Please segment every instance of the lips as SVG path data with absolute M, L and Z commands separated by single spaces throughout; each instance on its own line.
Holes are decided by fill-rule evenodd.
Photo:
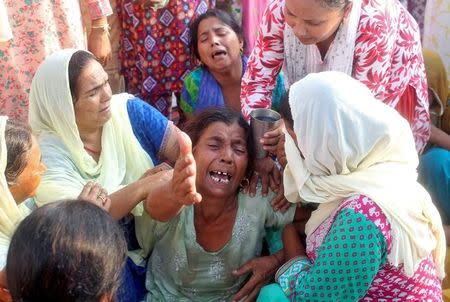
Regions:
M 101 113 L 106 111 L 110 109 L 110 105 L 109 105 L 105 107 L 99 111 Z
M 218 56 L 224 56 L 228 53 L 224 50 L 215 50 L 214 52 L 213 50 L 212 57 L 213 59 Z
M 229 173 L 225 171 L 224 171 L 212 170 L 214 171 L 210 171 L 209 174 L 212 180 L 217 183 L 225 184 L 229 184 L 232 178 L 232 175 Z

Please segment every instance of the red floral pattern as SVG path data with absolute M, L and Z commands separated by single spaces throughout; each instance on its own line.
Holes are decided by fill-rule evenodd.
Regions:
M 430 125 L 428 106 L 427 85 L 421 47 L 419 30 L 417 24 L 402 5 L 398 1 L 386 0 L 363 0 L 354 53 L 353 70 L 353 77 L 366 84 L 378 99 L 395 108 L 402 114 L 413 117 L 410 123 L 416 143 L 417 152 L 421 152 L 429 139 Z M 276 76 L 281 69 L 285 59 L 284 46 L 284 1 L 272 0 L 265 11 L 255 48 L 249 59 L 248 68 L 243 78 L 241 93 L 243 115 L 247 117 L 251 110 L 255 108 L 270 108 L 271 92 L 274 88 Z M 411 98 L 411 94 L 403 95 L 411 86 L 415 92 Z

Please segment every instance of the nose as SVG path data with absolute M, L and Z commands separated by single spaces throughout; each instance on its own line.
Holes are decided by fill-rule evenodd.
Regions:
M 307 36 L 307 31 L 305 26 L 299 22 L 296 22 L 295 26 L 293 28 L 294 35 L 298 37 L 303 37 Z
M 45 164 L 41 163 L 40 166 L 40 170 L 41 174 L 45 173 L 47 170 L 47 168 Z
M 219 43 L 219 38 L 215 33 L 211 33 L 210 36 L 211 46 L 218 45 Z
M 104 86 L 103 85 L 103 89 L 102 102 L 106 102 L 110 100 L 112 97 L 112 91 L 109 82 L 106 82 Z
M 231 147 L 226 147 L 225 149 L 224 147 L 221 156 L 221 161 L 227 163 L 227 164 L 231 164 L 233 161 L 233 156 L 232 158 L 233 151 Z

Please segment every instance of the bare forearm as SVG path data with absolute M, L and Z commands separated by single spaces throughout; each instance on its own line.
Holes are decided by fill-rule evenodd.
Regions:
M 132 211 L 132 209 L 138 205 L 140 201 L 144 200 L 146 197 L 146 191 L 145 186 L 154 186 L 158 184 L 148 184 L 150 176 L 146 178 L 141 179 L 109 195 L 111 202 L 111 206 L 109 211 L 111 215 L 114 219 L 120 219 L 125 216 Z
M 91 23 L 93 27 L 102 26 L 107 25 L 108 23 L 107 18 L 108 17 L 104 16 L 102 17 L 101 17 L 97 19 L 91 20 Z
M 294 226 L 292 224 L 287 226 L 286 226 L 283 232 L 283 239 L 284 253 L 285 261 L 287 261 L 298 256 L 306 256 L 305 250 L 302 243 L 301 242 L 296 230 Z
M 430 137 L 429 141 L 434 144 L 438 146 L 447 150 L 450 150 L 450 135 L 449 135 L 440 129 L 432 125 L 431 128 Z
M 147 197 L 145 204 L 145 209 L 152 218 L 159 221 L 167 221 L 172 218 L 176 216 L 183 209 L 184 205 L 175 201 L 173 195 L 169 193 L 173 190 L 169 182 L 159 187 L 154 189 Z

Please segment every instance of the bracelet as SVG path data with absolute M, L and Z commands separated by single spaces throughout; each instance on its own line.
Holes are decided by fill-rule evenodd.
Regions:
M 110 27 L 108 23 L 106 23 L 104 24 L 95 26 L 91 26 L 91 30 L 96 29 L 102 29 L 103 32 L 105 32 L 109 33 Z

